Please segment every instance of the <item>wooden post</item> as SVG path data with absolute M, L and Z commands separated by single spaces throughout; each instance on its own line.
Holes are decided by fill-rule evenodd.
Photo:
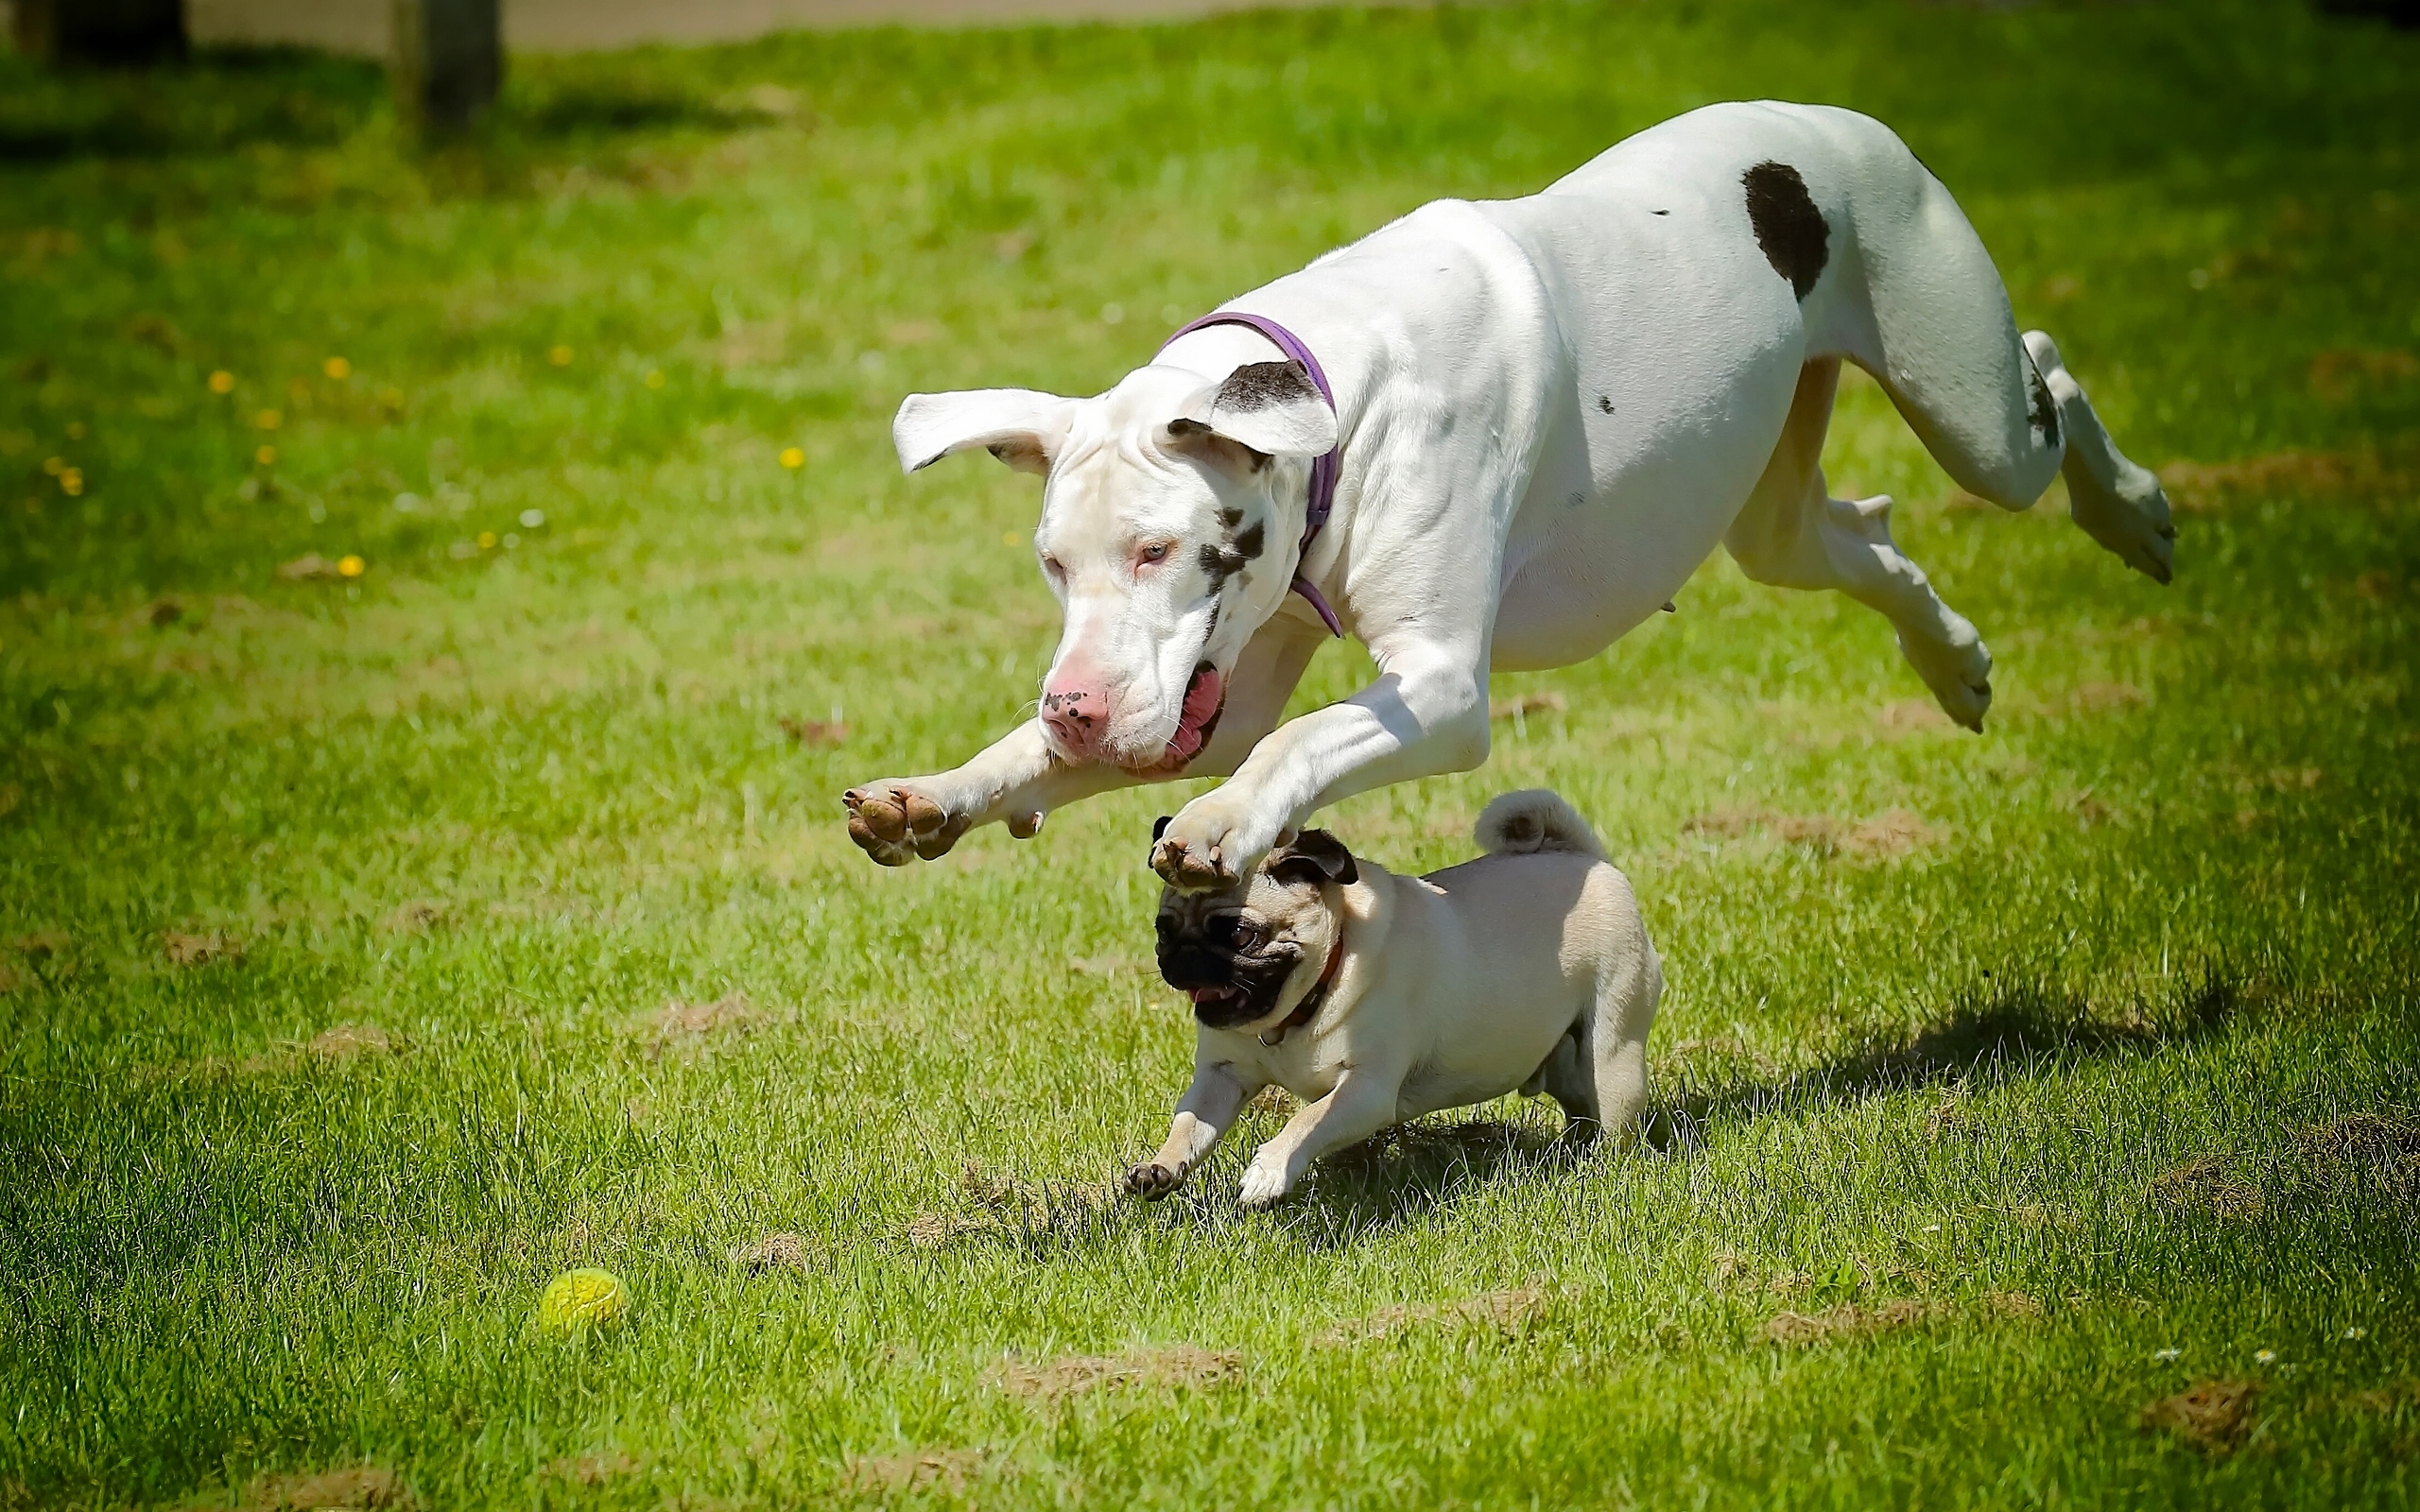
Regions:
M 425 129 L 441 133 L 468 128 L 493 102 L 500 88 L 503 67 L 498 0 L 393 0 L 393 44 L 392 75 L 399 109 L 406 119 Z
M 145 62 L 183 57 L 188 47 L 182 0 L 16 0 L 12 8 L 14 39 L 18 51 L 50 63 L 116 64 Z

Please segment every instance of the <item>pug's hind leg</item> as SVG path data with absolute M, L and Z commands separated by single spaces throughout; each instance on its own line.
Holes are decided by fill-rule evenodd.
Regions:
M 1245 1102 L 1260 1090 L 1257 1083 L 1247 1085 L 1228 1065 L 1198 1061 L 1193 1082 L 1181 1101 L 1167 1140 L 1150 1160 L 1129 1169 L 1123 1180 L 1126 1193 L 1150 1200 L 1161 1198 L 1177 1189 L 1233 1123 Z
M 1521 1091 L 1528 1095 L 1547 1095 L 1556 1101 L 1565 1115 L 1567 1134 L 1594 1128 L 1597 1123 L 1597 1090 L 1585 1040 L 1585 1022 L 1574 1025 L 1559 1041 Z

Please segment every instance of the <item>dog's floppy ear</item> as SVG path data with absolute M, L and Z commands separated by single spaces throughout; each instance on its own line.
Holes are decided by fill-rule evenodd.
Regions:
M 1290 845 L 1274 856 L 1269 866 L 1270 876 L 1278 881 L 1300 880 L 1350 885 L 1358 880 L 1358 868 L 1348 849 L 1330 833 L 1317 829 L 1303 831 Z
M 1172 821 L 1172 816 L 1164 815 L 1158 817 L 1155 821 L 1151 832 L 1152 839 L 1155 843 L 1161 838 L 1168 826 Z
M 1291 359 L 1241 365 L 1218 385 L 1206 387 L 1188 398 L 1169 424 L 1170 436 L 1179 439 L 1208 435 L 1223 438 L 1261 455 L 1317 456 L 1336 448 L 1339 435 L 1337 416 L 1302 364 Z
M 955 452 L 980 446 L 1010 466 L 1025 472 L 1045 473 L 1067 435 L 1076 400 L 1026 389 L 985 389 L 937 394 L 911 394 L 902 404 L 893 421 L 893 439 L 903 470 L 911 473 Z

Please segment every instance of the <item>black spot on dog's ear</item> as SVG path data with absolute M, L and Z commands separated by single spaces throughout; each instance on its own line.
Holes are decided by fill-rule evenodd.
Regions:
M 1305 399 L 1318 400 L 1322 397 L 1303 364 L 1291 359 L 1244 365 L 1234 369 L 1222 383 L 1214 402 L 1214 408 L 1247 413 Z
M 1155 843 L 1161 838 L 1167 829 L 1172 821 L 1172 816 L 1160 816 L 1155 821 L 1151 833 L 1152 838 Z
M 1232 530 L 1240 524 L 1244 516 L 1244 511 L 1237 507 L 1221 507 L 1217 514 L 1222 527 Z
M 1265 532 L 1262 524 L 1256 523 L 1235 538 L 1234 549 L 1248 560 L 1257 558 L 1263 552 L 1265 545 Z
M 1271 860 L 1270 874 L 1274 880 L 1350 885 L 1358 881 L 1358 867 L 1348 849 L 1331 833 L 1322 830 L 1305 830 Z
M 1791 284 L 1796 298 L 1803 301 L 1814 288 L 1828 258 L 1828 227 L 1796 168 L 1770 160 L 1750 167 L 1743 176 L 1746 207 L 1757 243 L 1775 270 Z
M 2029 356 L 2028 363 L 2031 393 L 2030 421 L 2031 428 L 2040 436 L 2045 446 L 2057 446 L 2060 442 L 2061 434 L 2057 404 L 2038 369 L 2033 367 Z

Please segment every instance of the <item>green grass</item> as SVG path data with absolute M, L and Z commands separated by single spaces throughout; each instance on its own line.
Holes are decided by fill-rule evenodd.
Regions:
M 1191 26 L 784 37 L 743 47 L 517 61 L 504 110 L 476 138 L 423 154 L 396 134 L 374 72 L 303 57 L 216 58 L 161 76 L 46 77 L 0 62 L 0 1506 L 413 1500 L 424 1508 L 900 1502 L 1010 1505 L 2408 1505 L 2420 1492 L 2420 378 L 2417 39 L 2292 7 L 1627 4 L 1236 17 Z M 1455 861 L 1488 795 L 1550 782 L 1592 816 L 1636 883 L 1669 975 L 1649 1150 L 1573 1154 L 1533 1104 L 1442 1118 L 1324 1169 L 1282 1211 L 1238 1214 L 1240 1156 L 1276 1125 L 1257 1112 L 1187 1194 L 1152 1209 L 1100 1202 L 1098 1184 L 1158 1140 L 1191 1054 L 1187 1017 L 1149 972 L 1148 792 L 1063 812 L 1030 844 L 985 831 L 938 866 L 880 872 L 847 845 L 836 797 L 850 782 L 953 763 L 1017 716 L 1056 632 L 1026 548 L 1032 483 L 977 461 L 898 477 L 886 425 L 908 390 L 1008 383 L 1098 390 L 1183 318 L 1434 196 L 1526 193 L 1629 131 L 1711 98 L 1835 100 L 1885 116 L 1962 198 L 2029 323 L 2050 328 L 2126 449 L 2180 480 L 2178 581 L 2163 592 L 2089 544 L 2054 496 L 2026 517 L 1963 507 L 1869 385 L 1849 390 L 1829 459 L 1838 489 L 1898 494 L 1904 541 L 1996 650 L 1999 702 L 1980 740 L 1928 720 L 1882 620 L 1835 598 L 1764 592 L 1715 561 L 1665 616 L 1587 665 L 1498 684 L 1566 700 L 1503 724 L 1486 769 L 1356 799 L 1331 816 L 1355 848 L 1401 868 Z M 582 1263 L 615 1269 L 637 1297 L 627 1327 L 563 1343 L 530 1325 L 544 1279 Z M 2257 1384 L 2233 1450 L 2139 1422 L 2146 1405 L 2209 1379 Z M 1013 1388 L 1072 1356 L 1120 1356 L 1141 1378 L 1053 1396 Z M 1340 646 L 1314 665 L 1304 707 L 1354 687 L 1367 660 Z M 784 1232 L 803 1261 L 753 1274 L 731 1253 Z M 367 559 L 358 580 L 281 578 L 304 555 Z M 168 932 L 241 950 L 179 965 Z M 837 748 L 783 732 L 841 711 Z

